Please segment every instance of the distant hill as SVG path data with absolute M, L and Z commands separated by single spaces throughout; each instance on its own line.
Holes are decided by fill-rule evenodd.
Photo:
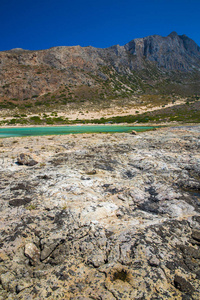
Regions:
M 57 101 L 65 104 L 76 101 L 92 101 L 97 98 L 100 101 L 108 101 L 118 98 L 122 98 L 130 99 L 136 95 L 147 94 L 158 94 L 169 95 L 174 94 L 183 95 L 200 94 L 200 47 L 191 39 L 185 35 L 179 35 L 174 31 L 166 37 L 156 35 L 135 39 L 123 46 L 116 45 L 105 49 L 95 48 L 90 46 L 86 47 L 75 46 L 71 47 L 55 47 L 45 50 L 41 50 L 31 51 L 18 48 L 7 51 L 0 52 L 0 102 L 9 100 L 20 103 L 28 103 L 36 100 L 41 103 L 51 104 Z

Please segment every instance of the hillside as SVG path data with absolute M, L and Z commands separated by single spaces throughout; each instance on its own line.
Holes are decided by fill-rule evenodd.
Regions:
M 75 46 L 71 47 L 55 47 L 45 50 L 28 51 L 19 48 L 0 52 L 0 108 L 13 108 L 17 107 L 37 113 L 39 107 L 43 112 L 49 109 L 77 109 L 82 108 L 86 110 L 90 109 L 107 108 L 111 106 L 118 107 L 129 105 L 154 104 L 154 97 L 146 102 L 144 95 L 157 95 L 161 104 L 166 104 L 172 101 L 177 97 L 187 97 L 200 94 L 200 47 L 187 36 L 173 32 L 166 37 L 155 35 L 133 40 L 123 46 L 116 45 L 105 49 L 95 48 L 90 46 L 86 47 Z

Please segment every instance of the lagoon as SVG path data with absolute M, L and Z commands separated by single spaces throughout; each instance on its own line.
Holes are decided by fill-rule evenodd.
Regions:
M 139 132 L 153 129 L 156 127 L 150 126 L 133 126 L 111 125 L 89 125 L 85 126 L 79 125 L 75 125 L 77 126 L 54 126 L 32 127 L 26 127 L 4 128 L 0 128 L 0 138 L 11 137 L 35 136 L 54 135 L 78 134 L 83 133 L 109 133 L 126 132 L 130 132 L 133 130 Z

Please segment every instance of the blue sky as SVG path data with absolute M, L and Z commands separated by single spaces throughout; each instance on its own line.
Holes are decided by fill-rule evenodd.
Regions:
M 86 46 L 90 45 L 96 47 L 104 48 L 117 44 L 123 45 L 135 38 L 156 34 L 167 36 L 170 32 L 175 31 L 180 35 L 185 34 L 194 40 L 200 47 L 200 0 L 103 0 L 99 1 L 91 0 L 33 0 L 0 0 L 0 50 L 8 50 L 14 48 L 21 48 L 33 50 L 40 49 L 46 49 L 55 46 L 71 46 L 75 45 Z

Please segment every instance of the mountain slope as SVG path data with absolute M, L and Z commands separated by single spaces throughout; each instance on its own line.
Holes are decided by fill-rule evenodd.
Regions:
M 36 98 L 45 103 L 49 103 L 62 100 L 63 104 L 84 99 L 88 100 L 99 99 L 103 101 L 107 101 L 118 98 L 130 98 L 139 94 L 169 94 L 173 93 L 185 95 L 196 94 L 200 94 L 200 48 L 194 41 L 184 35 L 180 36 L 173 32 L 167 38 L 155 35 L 133 40 L 124 46 L 117 45 L 104 49 L 90 47 L 82 47 L 78 46 L 70 47 L 56 47 L 45 50 L 30 51 L 21 49 L 13 49 L 9 51 L 0 52 L 0 101 L 11 99 L 19 104 L 22 101 L 35 101 Z

